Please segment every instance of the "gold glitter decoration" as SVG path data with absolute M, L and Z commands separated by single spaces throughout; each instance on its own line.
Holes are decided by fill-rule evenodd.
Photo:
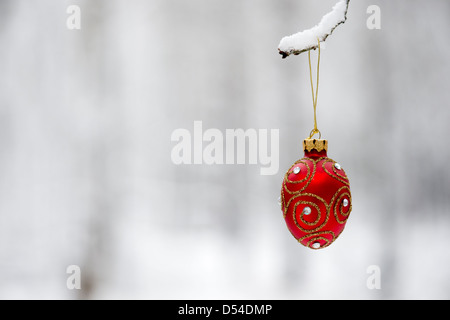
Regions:
M 306 235 L 296 240 L 301 243 L 304 239 L 309 239 L 306 245 L 308 247 L 315 250 L 324 248 L 328 246 L 333 242 L 334 242 L 337 237 L 335 235 L 332 231 L 322 231 L 318 232 Z M 326 243 L 318 248 L 316 248 L 312 247 L 313 243 L 317 242 L 318 240 L 322 240 L 326 241 Z M 324 235 L 328 235 L 331 236 L 331 241 L 330 239 L 325 237 Z
M 293 213 L 293 215 L 294 221 L 298 228 L 304 231 L 304 232 L 308 232 L 309 230 L 308 229 L 304 229 L 298 224 L 297 217 L 297 209 L 298 205 L 303 204 L 304 204 L 308 206 L 313 206 L 317 211 L 317 217 L 315 221 L 311 222 L 309 222 L 303 219 L 303 214 L 304 216 L 303 210 L 300 216 L 300 218 L 301 222 L 309 226 L 313 226 L 319 222 L 321 217 L 321 214 L 320 209 L 316 203 L 308 201 L 297 201 L 294 206 Z M 314 213 L 312 212 L 311 211 L 310 215 Z
M 301 197 L 311 197 L 321 201 L 325 208 L 326 215 L 324 221 L 318 226 L 312 229 L 306 229 L 301 226 L 298 221 L 296 215 L 296 209 L 299 204 L 304 204 L 311 205 L 317 210 L 318 214 L 318 218 L 313 223 L 305 221 L 300 217 L 301 222 L 305 223 L 306 225 L 313 226 L 319 223 L 321 219 L 321 211 L 318 205 L 314 202 L 305 200 L 301 201 L 296 201 L 294 205 L 293 212 L 293 219 L 296 226 L 302 231 L 306 233 L 311 233 L 315 232 L 319 230 L 326 225 L 329 219 L 330 212 L 329 207 L 325 200 L 318 196 L 314 194 L 308 193 L 297 195 L 289 200 L 287 207 L 288 208 L 292 200 L 297 200 Z M 287 214 L 287 210 L 285 208 L 285 215 Z
M 334 160 L 327 158 L 327 160 L 322 163 L 322 167 L 325 172 L 331 177 L 343 183 L 348 186 L 349 186 L 349 181 L 347 177 L 339 174 L 336 171 L 334 164 L 336 163 Z M 332 163 L 332 169 L 334 174 L 333 174 L 327 169 L 325 165 L 327 163 Z
M 344 190 L 348 190 L 348 192 L 346 192 L 340 195 L 336 202 L 334 206 L 334 210 L 333 210 L 336 221 L 340 224 L 344 224 L 346 221 L 352 209 L 352 205 L 350 190 L 348 187 L 344 186 L 337 191 L 333 197 L 333 198 L 330 203 L 331 204 L 334 202 L 337 196 L 340 192 Z M 343 211 L 343 205 L 341 199 L 345 197 L 347 196 L 349 203 L 349 208 L 346 214 Z M 337 207 L 339 204 L 339 214 L 344 217 L 341 221 L 338 216 Z
M 286 176 L 286 180 L 287 182 L 296 184 L 301 183 L 307 180 L 311 172 L 311 170 L 307 162 L 304 161 L 304 159 L 300 159 L 302 160 L 299 160 L 291 166 L 291 168 L 287 171 Z M 289 176 L 292 172 L 293 174 L 293 168 L 299 166 L 297 165 L 301 163 L 305 165 L 307 169 L 307 173 L 304 179 L 299 180 L 297 181 L 293 181 L 289 179 Z M 313 173 L 315 172 L 315 164 L 313 164 Z M 299 175 L 302 172 L 301 167 L 299 167 L 301 171 L 300 171 Z M 311 175 L 313 176 L 315 174 Z

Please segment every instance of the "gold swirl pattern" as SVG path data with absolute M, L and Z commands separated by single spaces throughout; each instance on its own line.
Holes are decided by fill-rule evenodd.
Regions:
M 303 158 L 297 161 L 289 168 L 284 177 L 283 186 L 284 190 L 290 194 L 298 194 L 305 190 L 311 182 L 316 173 L 317 163 L 323 160 L 330 159 L 326 157 L 322 157 L 315 160 L 311 158 Z M 298 166 L 298 164 L 303 164 L 309 170 L 305 178 L 300 180 L 293 180 L 289 179 L 289 175 L 293 173 L 293 168 Z M 306 184 L 300 189 L 292 191 L 288 188 L 288 183 L 298 184 L 306 181 Z M 312 173 L 310 166 L 311 163 L 312 169 Z M 302 171 L 302 166 L 301 169 L 300 174 Z
M 349 181 L 347 177 L 338 173 L 335 167 L 336 162 L 335 161 L 331 159 L 327 159 L 326 161 L 322 162 L 322 167 L 325 172 L 331 177 L 343 183 L 348 186 L 349 186 Z M 325 165 L 329 163 L 331 163 L 332 172 L 329 171 Z M 344 172 L 342 168 L 340 171 Z
M 335 236 L 334 232 L 330 231 L 320 231 L 322 232 L 317 232 L 310 234 L 307 235 L 298 239 L 298 243 L 299 242 L 308 247 L 315 250 L 320 249 L 327 247 L 333 242 L 334 242 L 337 237 Z M 317 247 L 312 246 L 316 243 L 319 243 L 320 245 L 321 246 Z
M 328 206 L 325 200 L 314 194 L 304 193 L 297 196 L 289 200 L 292 202 L 295 198 L 295 201 L 292 212 L 292 217 L 295 224 L 302 232 L 306 233 L 310 233 L 315 232 L 321 229 L 328 222 L 329 218 L 329 213 Z M 312 218 L 316 217 L 314 221 L 307 221 L 304 216 L 303 211 L 304 207 L 310 207 L 311 213 L 308 217 Z M 322 210 L 327 214 L 322 218 Z M 307 202 L 307 198 L 313 198 L 308 201 Z M 297 209 L 300 205 L 300 210 Z
M 286 172 L 283 183 L 285 191 L 292 195 L 300 193 L 307 188 L 315 174 L 316 170 L 316 163 L 314 162 L 311 163 L 305 160 L 310 160 L 306 158 L 299 160 L 291 166 L 291 168 Z M 290 174 L 294 174 L 296 176 L 293 172 L 294 167 L 300 167 L 300 175 L 303 175 L 304 167 L 308 168 L 307 169 L 307 173 L 304 179 L 297 180 L 292 180 L 289 178 Z M 287 184 L 294 184 L 292 192 L 287 186 Z M 302 183 L 306 183 L 302 186 L 296 186 Z M 310 164 L 313 166 L 311 170 Z
M 302 159 L 293 164 L 290 169 L 287 171 L 286 176 L 286 181 L 289 183 L 297 184 L 302 183 L 308 180 L 308 176 L 310 176 L 311 171 L 310 167 L 308 163 Z M 297 180 L 293 180 L 289 179 L 289 175 L 293 174 L 297 176 L 293 171 L 296 167 L 300 168 L 300 170 L 299 174 L 303 174 L 304 170 L 303 168 L 306 167 L 307 171 L 307 173 L 303 179 Z M 313 164 L 313 174 L 315 171 L 315 164 Z M 303 163 L 303 166 L 299 165 Z
M 308 232 L 310 230 L 304 229 L 299 225 L 299 223 L 298 218 L 302 224 L 305 224 L 309 226 L 313 226 L 318 223 L 321 217 L 321 211 L 319 207 L 314 202 L 306 201 L 296 201 L 294 205 L 293 214 L 294 221 L 298 228 L 304 231 L 304 232 Z M 307 207 L 311 208 L 311 206 L 315 208 L 317 213 L 316 215 L 313 211 L 309 216 L 316 217 L 315 221 L 310 222 L 306 220 L 305 219 L 304 209 Z M 300 214 L 298 211 L 298 206 L 302 204 L 306 206 L 300 206 Z
M 350 189 L 346 186 L 345 186 L 341 188 L 334 194 L 333 198 L 330 203 L 333 204 L 334 200 L 335 201 L 335 203 L 333 207 L 333 210 L 334 216 L 336 220 L 339 224 L 345 224 L 346 221 L 351 211 L 352 206 L 351 205 L 351 198 Z M 348 199 L 348 207 L 347 205 L 348 210 L 344 213 L 344 207 L 343 203 L 344 199 Z M 348 191 L 344 193 L 340 193 L 345 190 Z M 340 214 L 342 218 L 339 217 Z M 338 212 L 338 208 L 339 210 L 339 215 Z M 337 198 L 337 202 L 335 199 Z

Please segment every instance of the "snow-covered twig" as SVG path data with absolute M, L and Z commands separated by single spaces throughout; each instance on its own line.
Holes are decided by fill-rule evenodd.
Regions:
M 313 49 L 315 50 L 318 46 L 318 41 L 324 42 L 330 34 L 331 35 L 335 28 L 346 21 L 348 8 L 350 0 L 342 0 L 333 7 L 331 12 L 323 16 L 319 24 L 310 29 L 282 38 L 279 45 L 278 49 L 283 59 L 292 54 L 296 55 Z

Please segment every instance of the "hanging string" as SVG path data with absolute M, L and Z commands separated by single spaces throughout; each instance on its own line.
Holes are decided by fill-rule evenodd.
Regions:
M 314 94 L 314 88 L 312 74 L 311 62 L 311 58 L 310 51 L 308 51 L 309 68 L 310 74 L 311 89 L 312 95 L 313 104 L 314 112 L 314 128 L 310 133 L 309 139 L 311 139 L 314 135 L 318 133 L 319 135 L 319 139 L 321 138 L 321 134 L 317 127 L 317 120 L 316 111 L 318 94 L 319 78 L 320 53 L 320 41 L 318 38 L 318 53 L 317 70 L 316 79 L 317 77 L 316 87 L 316 91 Z

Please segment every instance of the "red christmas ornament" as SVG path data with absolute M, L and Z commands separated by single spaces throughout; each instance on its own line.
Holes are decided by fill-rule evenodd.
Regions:
M 325 248 L 335 241 L 342 232 L 352 209 L 352 202 L 349 181 L 345 172 L 337 162 L 327 157 L 328 141 L 321 139 L 305 139 L 303 143 L 305 157 L 295 162 L 285 174 L 281 191 L 281 206 L 287 226 L 294 237 L 304 246 L 314 249 Z

